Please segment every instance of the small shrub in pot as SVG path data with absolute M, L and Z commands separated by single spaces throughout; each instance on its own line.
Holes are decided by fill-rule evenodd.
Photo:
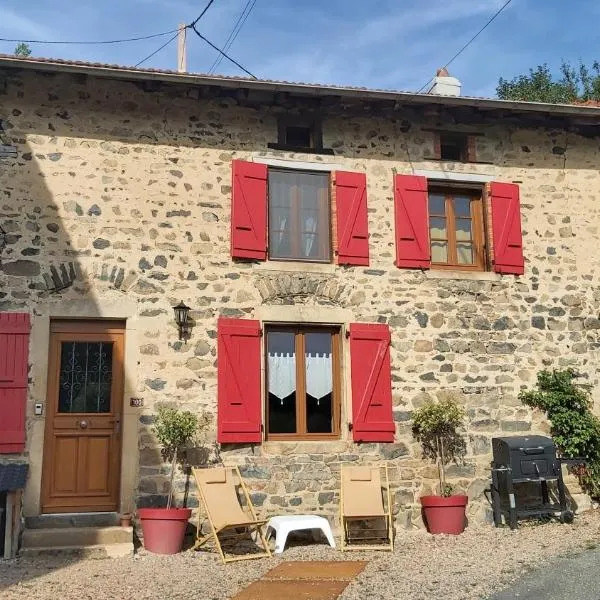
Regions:
M 437 401 L 428 401 L 413 414 L 413 435 L 421 443 L 424 457 L 434 461 L 438 467 L 440 495 L 421 496 L 424 518 L 430 533 L 446 533 L 459 534 L 464 530 L 465 520 L 465 509 L 468 500 L 466 495 L 453 495 L 453 489 L 446 479 L 446 466 L 463 458 L 466 452 L 466 443 L 461 431 L 465 416 L 464 411 L 453 396 Z
M 161 447 L 161 452 L 163 459 L 171 463 L 168 491 L 167 504 L 166 508 L 142 508 L 138 510 L 144 535 L 144 547 L 152 552 L 162 554 L 172 554 L 180 551 L 188 522 L 191 515 L 191 509 L 185 508 L 173 508 L 173 483 L 178 464 L 183 455 L 183 451 L 193 445 L 198 433 L 207 429 L 210 421 L 209 417 L 205 413 L 200 417 L 188 411 L 182 411 L 169 407 L 163 406 L 158 409 L 153 431 Z

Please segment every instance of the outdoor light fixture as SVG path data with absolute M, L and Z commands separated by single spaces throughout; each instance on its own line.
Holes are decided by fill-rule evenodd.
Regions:
M 179 304 L 173 307 L 174 312 L 175 316 L 175 321 L 178 327 L 179 331 L 179 340 L 186 340 L 189 336 L 189 313 L 191 309 L 181 301 Z

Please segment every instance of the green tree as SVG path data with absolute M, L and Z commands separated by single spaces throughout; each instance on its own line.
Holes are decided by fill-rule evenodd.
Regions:
M 578 476 L 583 488 L 594 498 L 600 497 L 600 420 L 592 412 L 592 402 L 589 385 L 579 384 L 574 381 L 580 376 L 572 369 L 545 371 L 538 372 L 536 389 L 524 390 L 519 393 L 519 398 L 525 405 L 544 411 L 551 425 L 550 435 L 563 457 L 584 458 L 587 464 L 572 469 Z
M 500 78 L 496 91 L 498 98 L 504 100 L 510 100 L 555 103 L 571 103 L 592 100 L 600 101 L 600 62 L 594 61 L 590 68 L 580 62 L 576 68 L 571 63 L 562 61 L 558 77 L 553 76 L 547 64 L 540 65 L 535 69 L 530 69 L 528 75 L 521 75 L 509 80 Z
M 29 45 L 25 43 L 21 42 L 15 47 L 14 53 L 16 56 L 20 56 L 27 57 L 31 55 L 32 51 Z

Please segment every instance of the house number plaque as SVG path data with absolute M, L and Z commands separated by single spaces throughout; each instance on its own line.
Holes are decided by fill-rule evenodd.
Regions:
M 144 402 L 143 398 L 139 397 L 131 397 L 130 400 L 130 407 L 143 407 L 144 403 Z

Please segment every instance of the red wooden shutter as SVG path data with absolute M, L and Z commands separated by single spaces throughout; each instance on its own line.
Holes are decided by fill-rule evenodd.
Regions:
M 368 218 L 367 209 L 366 175 L 361 173 L 338 171 L 335 175 L 335 196 L 336 200 L 338 252 L 337 263 L 349 265 L 368 266 L 369 262 Z
M 519 186 L 511 183 L 491 182 L 490 187 L 491 208 L 492 216 L 493 250 L 494 258 L 494 270 L 499 273 L 522 275 L 524 271 L 523 245 L 521 227 L 521 217 L 519 191 Z
M 222 443 L 238 443 L 261 442 L 261 333 L 260 321 L 254 320 L 219 318 L 218 326 L 218 441 Z
M 231 218 L 231 254 L 233 258 L 245 258 L 265 260 L 267 253 L 267 168 L 265 164 L 249 162 L 240 160 L 232 160 L 232 195 Z
M 352 323 L 350 327 L 350 336 L 353 436 L 354 441 L 373 442 L 393 442 L 395 430 L 392 412 L 390 348 L 390 330 L 386 324 L 360 324 Z
M 394 187 L 395 221 L 396 249 L 396 267 L 430 269 L 431 257 L 429 236 L 428 193 L 427 179 L 421 176 L 407 175 L 395 175 Z
M 23 452 L 25 445 L 25 416 L 28 381 L 28 368 L 30 317 L 28 313 L 0 313 L 0 453 L 18 453 Z

